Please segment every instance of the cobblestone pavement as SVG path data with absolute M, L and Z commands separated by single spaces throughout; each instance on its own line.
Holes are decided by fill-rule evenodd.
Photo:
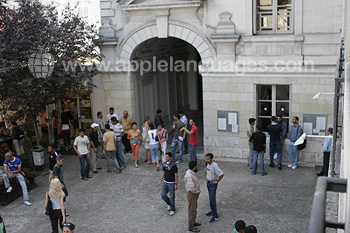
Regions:
M 76 233 L 108 232 L 187 232 L 187 202 L 183 176 L 187 168 L 189 154 L 184 156 L 184 162 L 179 165 L 179 188 L 176 192 L 176 213 L 173 217 L 168 215 L 167 207 L 160 196 L 161 189 L 157 186 L 161 173 L 153 170 L 153 165 L 147 165 L 143 162 L 144 154 L 140 151 L 141 162 L 139 168 L 133 167 L 133 154 L 126 154 L 126 158 L 128 167 L 120 174 L 115 171 L 107 174 L 105 160 L 101 160 L 102 170 L 88 181 L 81 180 L 79 173 L 79 162 L 76 156 L 71 155 L 65 156 L 64 161 L 65 170 L 64 177 L 69 193 L 65 205 L 70 215 L 67 220 L 77 224 Z M 201 232 L 233 233 L 235 221 L 242 219 L 248 224 L 255 224 L 259 233 L 285 233 L 306 232 L 308 225 L 315 184 L 317 178 L 315 168 L 300 167 L 295 170 L 288 169 L 285 165 L 281 171 L 276 168 L 271 168 L 266 165 L 268 176 L 251 175 L 246 163 L 230 161 L 225 159 L 217 160 L 225 175 L 218 188 L 217 197 L 218 212 L 220 219 L 217 223 L 209 223 L 210 218 L 204 215 L 209 209 L 209 203 L 205 180 L 205 172 L 204 156 L 199 156 L 199 173 L 198 174 L 202 192 L 199 198 L 197 221 L 202 223 Z M 8 232 L 27 232 L 46 233 L 51 231 L 49 218 L 44 213 L 44 207 L 45 193 L 48 189 L 48 173 L 36 178 L 38 187 L 29 192 L 32 204 L 30 207 L 24 206 L 21 197 L 5 207 L 0 206 L 0 212 L 5 222 Z

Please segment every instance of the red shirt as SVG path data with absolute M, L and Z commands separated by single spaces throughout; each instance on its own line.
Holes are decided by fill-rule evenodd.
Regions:
M 193 146 L 198 144 L 198 129 L 195 125 L 193 126 L 192 126 L 191 130 L 192 134 L 190 135 L 189 144 Z

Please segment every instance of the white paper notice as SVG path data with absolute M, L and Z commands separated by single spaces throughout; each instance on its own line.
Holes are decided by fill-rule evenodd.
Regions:
M 304 124 L 303 131 L 304 129 L 304 133 L 306 133 L 308 135 L 312 135 L 312 130 L 313 124 L 308 122 L 305 122 Z
M 238 133 L 238 125 L 236 124 L 237 125 L 233 125 L 232 128 L 232 132 L 234 133 Z
M 226 118 L 218 118 L 218 130 L 226 130 Z
M 313 134 L 317 134 L 317 136 L 320 132 L 320 130 L 318 129 L 313 129 Z
M 237 113 L 228 113 L 228 124 L 230 124 L 234 126 L 235 125 L 237 125 Z
M 316 129 L 323 130 L 327 129 L 325 128 L 326 126 L 325 127 L 326 123 L 326 118 L 324 117 L 317 117 L 316 120 Z

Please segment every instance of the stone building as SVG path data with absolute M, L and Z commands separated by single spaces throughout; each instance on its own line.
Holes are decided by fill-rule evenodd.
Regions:
M 203 142 L 205 152 L 210 151 L 220 157 L 246 158 L 248 150 L 246 131 L 249 118 L 253 117 L 264 127 L 269 124 L 271 115 L 282 115 L 290 128 L 292 116 L 299 116 L 301 124 L 310 135 L 307 148 L 300 157 L 301 162 L 312 163 L 322 162 L 321 145 L 326 128 L 332 126 L 333 101 L 334 79 L 341 38 L 342 18 L 342 1 L 310 0 L 150 0 L 101 0 L 101 52 L 104 57 L 101 67 L 101 77 L 94 80 L 97 87 L 92 95 L 93 111 L 107 112 L 112 105 L 119 115 L 127 109 L 137 122 L 141 123 L 144 116 L 149 115 L 152 120 L 157 109 L 162 109 L 164 119 L 171 122 L 173 113 L 180 109 L 190 112 L 195 112 L 202 118 L 196 120 L 203 122 Z M 312 99 L 319 92 L 318 99 Z M 290 142 L 286 139 L 284 147 Z

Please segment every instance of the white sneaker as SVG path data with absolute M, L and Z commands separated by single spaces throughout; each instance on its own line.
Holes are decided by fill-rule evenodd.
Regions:
M 8 193 L 9 193 L 14 189 L 11 187 L 12 186 L 8 187 L 7 192 Z
M 292 166 L 292 170 L 293 168 L 294 170 L 298 167 L 296 166 Z
M 171 210 L 171 206 L 169 205 L 168 204 L 167 210 L 170 211 Z
M 290 164 L 289 163 L 288 168 L 290 168 L 294 165 Z
M 24 204 L 28 206 L 29 206 L 33 205 L 28 201 L 24 201 Z
M 175 213 L 175 211 L 170 211 L 169 214 L 171 216 L 173 216 Z
M 274 155 L 274 159 L 277 159 L 278 158 L 278 154 L 276 152 Z

